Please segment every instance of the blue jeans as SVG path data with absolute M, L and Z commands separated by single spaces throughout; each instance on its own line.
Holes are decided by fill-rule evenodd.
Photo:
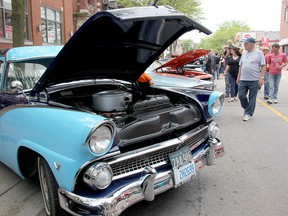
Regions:
M 229 76 L 231 75 L 228 73 L 226 73 L 225 78 L 225 92 L 226 96 L 229 96 L 231 92 L 231 86 Z
M 277 97 L 280 81 L 282 76 L 281 72 L 280 74 L 269 74 L 269 99 L 277 99 Z
M 238 86 L 236 82 L 236 78 L 234 77 L 229 73 L 228 74 L 227 72 L 226 77 L 227 75 L 229 80 L 230 86 L 231 91 L 230 89 L 231 97 L 232 98 L 233 96 L 233 98 L 237 96 L 238 92 Z
M 269 72 L 267 71 L 265 72 L 264 83 L 264 96 L 269 96 Z
M 248 115 L 253 116 L 255 110 L 256 104 L 256 100 L 258 92 L 259 86 L 258 81 L 240 81 L 238 88 L 239 92 L 239 98 L 241 105 L 244 110 L 245 115 Z M 248 93 L 248 98 L 247 96 Z
M 214 79 L 219 79 L 219 71 L 220 67 L 219 69 L 219 64 L 215 64 L 214 77 Z

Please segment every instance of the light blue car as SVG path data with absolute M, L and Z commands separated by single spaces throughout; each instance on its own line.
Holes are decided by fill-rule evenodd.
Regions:
M 65 46 L 34 46 L 13 48 L 1 51 L 0 118 L 0 161 L 8 166 L 24 179 L 39 177 L 46 214 L 52 216 L 57 216 L 68 212 L 73 215 L 118 215 L 132 205 L 142 200 L 152 201 L 156 195 L 186 183 L 194 184 L 192 178 L 204 165 L 213 165 L 214 159 L 224 155 L 224 146 L 218 138 L 219 128 L 213 117 L 220 114 L 224 98 L 223 93 L 203 89 L 157 86 L 142 88 L 135 81 L 160 55 L 169 45 L 185 32 L 196 29 L 207 34 L 212 33 L 201 25 L 171 8 L 162 6 L 150 6 L 138 8 L 127 8 L 100 12 L 91 17 L 73 36 Z

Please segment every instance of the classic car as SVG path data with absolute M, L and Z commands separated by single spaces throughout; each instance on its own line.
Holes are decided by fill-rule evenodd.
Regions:
M 166 73 L 177 74 L 185 76 L 194 78 L 200 80 L 204 80 L 213 81 L 213 75 L 206 73 L 199 68 L 200 66 L 197 69 L 195 64 L 193 70 L 191 67 L 193 66 L 186 66 L 190 63 L 206 55 L 210 51 L 203 49 L 196 49 L 187 52 L 181 55 L 174 58 L 170 58 L 160 59 L 158 60 L 159 64 L 159 66 L 155 68 L 155 71 L 159 73 Z
M 146 73 L 150 75 L 154 82 L 155 86 L 160 87 L 178 87 L 178 88 L 182 87 L 189 88 L 208 89 L 213 90 L 216 84 L 212 81 L 205 80 L 188 77 L 179 74 L 167 73 L 162 71 L 160 72 L 154 69 L 162 65 L 161 64 L 158 60 L 155 60 L 145 71 Z
M 224 147 L 218 136 L 220 130 L 213 117 L 220 114 L 224 98 L 223 93 L 204 89 L 154 86 L 140 89 L 136 80 L 151 63 L 156 60 L 170 44 L 187 31 L 198 30 L 207 34 L 211 33 L 208 29 L 168 6 L 148 7 L 118 9 L 96 13 L 81 26 L 64 46 L 43 46 L 17 47 L 1 51 L 2 66 L 0 92 L 0 160 L 24 179 L 39 179 L 46 215 L 56 216 L 68 213 L 75 215 L 119 215 L 132 205 L 143 200 L 153 201 L 155 195 L 159 194 L 188 182 L 193 182 L 193 178 L 203 167 L 213 165 L 215 159 L 225 154 Z M 111 62 L 111 55 L 117 56 Z

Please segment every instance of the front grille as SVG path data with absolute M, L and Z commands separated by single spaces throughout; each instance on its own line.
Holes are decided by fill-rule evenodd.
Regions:
M 147 166 L 158 167 L 162 165 L 170 163 L 169 160 L 169 154 L 185 146 L 189 146 L 191 150 L 195 148 L 200 144 L 207 138 L 208 128 L 207 126 L 203 126 L 205 127 L 198 128 L 178 138 L 183 141 L 181 142 L 173 143 L 169 144 L 165 143 L 163 145 L 159 144 L 135 151 L 132 153 L 127 152 L 127 153 L 114 158 L 109 162 L 107 161 L 110 165 L 113 171 L 113 179 L 115 180 L 122 177 L 127 176 L 141 172 Z

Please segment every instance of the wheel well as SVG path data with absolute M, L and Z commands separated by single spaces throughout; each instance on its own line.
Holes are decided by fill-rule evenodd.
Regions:
M 23 176 L 26 178 L 34 178 L 38 179 L 37 171 L 37 163 L 38 153 L 37 153 L 30 149 L 25 147 L 20 147 L 19 151 L 18 152 L 18 157 L 19 167 L 21 171 Z

